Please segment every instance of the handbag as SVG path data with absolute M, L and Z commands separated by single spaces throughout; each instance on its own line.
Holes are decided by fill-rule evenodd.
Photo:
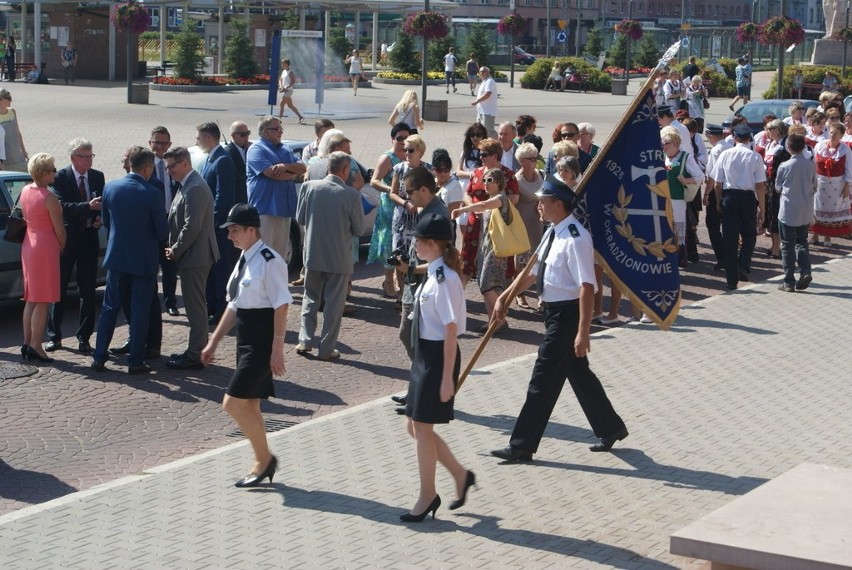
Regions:
M 499 211 L 492 212 L 488 226 L 488 230 L 495 256 L 500 257 L 508 257 L 525 253 L 530 250 L 530 243 L 524 223 L 513 204 L 507 199 L 509 210 L 509 223 L 505 222 Z
M 705 110 L 710 108 L 710 103 L 707 97 L 706 96 L 702 96 L 702 101 L 703 107 Z
M 688 183 L 683 185 L 685 202 L 689 203 L 694 199 L 700 190 L 701 184 L 699 183 Z M 686 153 L 682 152 L 680 157 L 681 169 L 679 174 L 684 176 L 686 178 L 691 178 L 685 166 L 686 162 Z
M 23 243 L 26 234 L 27 226 L 26 220 L 24 219 L 22 211 L 20 208 L 15 208 L 8 218 L 5 232 L 3 238 L 6 241 L 14 243 Z

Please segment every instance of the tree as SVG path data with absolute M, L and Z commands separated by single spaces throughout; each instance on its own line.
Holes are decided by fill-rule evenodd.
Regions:
M 429 70 L 444 71 L 444 57 L 447 53 L 450 47 L 456 48 L 455 38 L 451 35 L 445 37 L 437 40 L 431 40 L 428 45 L 428 58 L 427 62 Z M 460 54 L 456 53 L 457 61 Z
M 661 51 L 650 33 L 645 33 L 637 46 L 635 56 L 633 60 L 637 66 L 653 68 L 658 64 L 661 55 Z
M 616 34 L 616 39 L 613 43 L 608 53 L 607 62 L 612 66 L 620 68 L 625 67 L 627 38 L 621 34 Z
M 400 29 L 393 49 L 390 53 L 390 61 L 393 68 L 402 73 L 411 73 L 420 75 L 421 65 L 414 42 L 413 36 L 403 33 Z
M 235 18 L 230 21 L 231 27 L 231 34 L 227 41 L 225 52 L 225 70 L 230 76 L 235 78 L 246 77 L 251 77 L 257 74 L 257 63 L 254 57 L 254 50 L 247 32 L 247 23 L 245 19 L 241 18 Z
M 465 47 L 464 53 L 460 59 L 464 60 L 472 54 L 481 67 L 487 64 L 488 56 L 491 51 L 491 43 L 488 37 L 488 32 L 485 26 L 481 24 L 473 24 L 470 28 Z
M 347 39 L 345 35 L 345 30 L 342 26 L 331 27 L 329 34 L 329 40 L 328 42 L 329 48 L 334 59 L 342 61 L 349 55 L 353 49 L 354 44 Z M 328 59 L 329 54 L 326 54 Z
M 603 42 L 598 28 L 591 28 L 587 33 L 587 41 L 584 47 L 585 52 L 597 57 L 604 50 L 603 46 Z
M 174 56 L 175 65 L 174 68 L 174 75 L 178 77 L 193 80 L 199 80 L 201 77 L 201 71 L 204 62 L 202 53 L 203 45 L 203 40 L 199 34 L 194 30 L 194 21 L 187 20 L 176 37 L 176 43 L 177 47 Z

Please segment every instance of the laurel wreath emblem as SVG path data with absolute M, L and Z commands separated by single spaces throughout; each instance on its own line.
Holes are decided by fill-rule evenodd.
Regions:
M 659 259 L 663 259 L 667 253 L 676 253 L 678 248 L 673 242 L 673 237 L 663 242 L 655 241 L 649 243 L 644 239 L 633 234 L 632 226 L 628 221 L 628 207 L 632 199 L 632 195 L 627 195 L 623 186 L 619 189 L 618 196 L 619 206 L 612 209 L 613 215 L 617 221 L 616 231 L 628 241 L 637 253 L 644 256 L 650 253 Z M 667 203 L 667 214 L 670 207 Z

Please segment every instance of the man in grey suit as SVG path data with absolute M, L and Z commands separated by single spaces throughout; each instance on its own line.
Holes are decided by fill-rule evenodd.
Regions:
M 177 263 L 185 309 L 190 328 L 188 346 L 184 354 L 174 354 L 166 365 L 173 369 L 200 369 L 204 367 L 199 356 L 208 339 L 208 323 L 205 292 L 207 277 L 213 264 L 220 258 L 214 230 L 214 202 L 211 190 L 200 174 L 193 170 L 188 150 L 183 147 L 176 147 L 165 154 L 166 167 L 179 190 L 176 194 L 169 215 L 169 246 L 166 250 L 166 256 Z
M 306 271 L 299 337 L 299 343 L 296 348 L 298 355 L 312 351 L 312 342 L 317 324 L 318 305 L 324 304 L 324 320 L 318 353 L 319 359 L 328 361 L 340 358 L 340 354 L 335 348 L 342 318 L 349 279 L 352 272 L 351 239 L 363 233 L 365 224 L 362 202 L 359 192 L 344 183 L 350 173 L 350 157 L 344 152 L 332 152 L 328 159 L 328 176 L 323 179 L 306 182 L 302 185 L 296 215 L 297 221 L 305 227 L 304 258 Z
M 515 155 L 518 145 L 513 141 L 517 134 L 517 127 L 511 122 L 504 122 L 499 125 L 498 130 L 498 139 L 503 150 L 503 154 L 500 158 L 501 164 L 514 171 L 520 170 L 520 164 Z

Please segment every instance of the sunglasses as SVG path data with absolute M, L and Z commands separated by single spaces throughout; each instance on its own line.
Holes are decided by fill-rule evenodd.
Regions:
M 479 156 L 481 157 L 479 158 L 491 156 L 492 153 L 486 152 L 480 152 Z
M 576 132 L 562 132 L 561 134 L 561 138 L 565 139 L 566 138 L 572 138 L 578 135 L 580 133 Z
M 496 182 L 495 178 L 491 177 L 490 177 L 482 179 L 484 180 L 482 181 L 486 183 L 491 183 Z
M 412 148 L 405 148 L 404 151 L 407 154 L 411 153 L 415 153 L 416 151 L 416 149 Z
M 404 141 L 409 137 L 405 136 L 396 136 L 394 140 L 398 142 L 400 142 Z

